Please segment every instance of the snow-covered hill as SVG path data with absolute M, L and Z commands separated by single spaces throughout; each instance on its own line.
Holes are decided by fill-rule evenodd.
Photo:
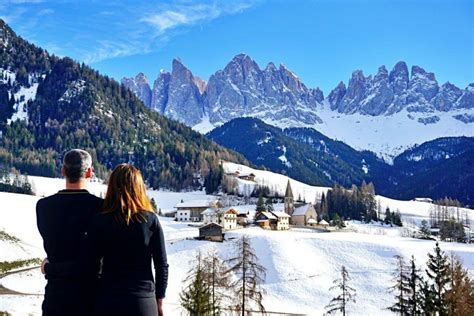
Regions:
M 226 241 L 222 243 L 189 240 L 185 238 L 197 236 L 198 229 L 168 218 L 160 218 L 165 234 L 170 265 L 170 279 L 164 311 L 169 315 L 180 315 L 179 296 L 183 279 L 197 250 L 205 251 L 215 248 L 223 259 L 230 257 L 233 251 L 233 239 L 245 234 L 249 236 L 260 260 L 267 270 L 267 276 L 264 287 L 267 291 L 264 302 L 266 309 L 272 311 L 320 315 L 332 296 L 328 289 L 338 275 L 340 266 L 345 265 L 348 269 L 357 292 L 357 304 L 351 307 L 351 315 L 384 315 L 390 313 L 383 308 L 390 304 L 392 298 L 387 292 L 394 255 L 415 256 L 419 265 L 424 265 L 427 253 L 434 247 L 434 242 L 401 237 L 400 229 L 375 225 L 351 224 L 356 232 L 316 233 L 303 230 L 277 231 L 265 231 L 255 226 L 226 233 Z M 43 257 L 42 242 L 36 228 L 35 213 L 35 203 L 41 197 L 6 193 L 0 193 L 0 230 L 19 238 L 23 244 L 29 244 L 31 253 L 25 253 L 20 246 L 16 249 L 9 249 L 9 260 L 34 257 Z M 7 288 L 25 293 L 38 294 L 33 296 L 0 295 L 0 311 L 6 310 L 15 315 L 39 315 L 43 289 L 45 282 L 38 269 L 8 276 L 0 280 L 0 284 Z M 403 219 L 417 221 L 428 217 L 430 203 L 393 200 L 377 196 L 381 203 L 393 209 L 400 209 Z M 201 192 L 178 192 L 150 191 L 149 195 L 154 197 L 159 206 L 165 211 L 170 209 L 181 200 L 212 198 Z M 225 171 L 236 170 L 254 172 L 258 183 L 275 183 L 274 190 L 284 190 L 288 178 L 278 174 L 251 169 L 238 165 L 225 163 Z M 442 249 L 459 255 L 468 269 L 474 273 L 474 245 L 450 243 L 441 243 Z M 309 201 L 315 200 L 316 194 L 324 193 L 327 188 L 309 186 L 290 179 L 294 194 L 300 194 Z M 41 189 L 43 194 L 51 194 L 60 189 L 63 180 L 33 177 L 36 187 Z M 91 185 L 91 191 L 99 195 L 106 187 L 99 183 Z M 0 241 L 2 257 L 6 248 L 4 241 Z M 474 219 L 474 212 L 469 210 L 470 217 Z M 239 207 L 254 209 L 252 205 Z M 242 182 L 242 188 L 251 183 Z

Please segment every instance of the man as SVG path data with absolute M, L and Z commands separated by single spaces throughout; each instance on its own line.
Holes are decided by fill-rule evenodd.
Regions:
M 95 274 L 86 275 L 80 267 L 80 250 L 88 226 L 93 216 L 101 210 L 103 200 L 89 193 L 86 188 L 92 176 L 92 160 L 90 154 L 83 150 L 73 149 L 64 156 L 61 174 L 66 178 L 66 188 L 51 196 L 39 200 L 36 207 L 38 229 L 43 239 L 43 243 L 47 256 L 41 267 L 46 276 L 47 282 L 42 308 L 44 316 L 57 315 L 87 315 L 92 302 L 96 278 Z

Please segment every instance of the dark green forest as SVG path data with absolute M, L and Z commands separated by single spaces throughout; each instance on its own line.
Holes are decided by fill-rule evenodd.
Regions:
M 96 175 L 103 179 L 115 165 L 124 162 L 131 162 L 141 170 L 149 186 L 176 189 L 198 188 L 207 185 L 209 191 L 216 191 L 222 171 L 219 166 L 220 159 L 247 164 L 246 158 L 216 144 L 182 124 L 168 119 L 146 108 L 133 93 L 112 79 L 83 64 L 78 63 L 69 58 L 58 58 L 18 37 L 4 22 L 0 20 L 0 52 L 0 68 L 15 73 L 17 79 L 13 82 L 9 81 L 0 85 L 0 164 L 6 167 L 14 167 L 22 173 L 45 176 L 59 176 L 61 160 L 65 152 L 73 148 L 83 148 L 92 154 Z M 18 120 L 8 124 L 14 102 L 8 95 L 14 93 L 21 86 L 30 86 L 32 79 L 39 83 L 35 100 L 27 103 L 28 121 Z

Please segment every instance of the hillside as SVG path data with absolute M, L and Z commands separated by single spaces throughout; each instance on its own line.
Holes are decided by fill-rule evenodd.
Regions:
M 247 164 L 243 157 L 216 144 L 182 124 L 171 120 L 145 107 L 135 95 L 123 86 L 83 64 L 79 64 L 68 58 L 58 58 L 24 40 L 0 20 L 0 115 L 0 164 L 19 169 L 22 173 L 51 176 L 58 176 L 61 157 L 66 150 L 79 147 L 88 150 L 93 156 L 95 170 L 99 177 L 105 178 L 106 173 L 118 163 L 130 161 L 142 170 L 149 185 L 153 187 L 163 187 L 179 189 L 201 187 L 204 182 L 213 191 L 220 176 L 218 166 L 219 158 Z
M 242 154 L 255 165 L 260 165 L 274 172 L 283 173 L 299 181 L 318 186 L 330 186 L 337 184 L 349 187 L 353 184 L 361 185 L 362 181 L 373 182 L 378 193 L 392 198 L 411 199 L 418 197 L 428 197 L 439 199 L 446 196 L 457 199 L 468 205 L 473 204 L 472 179 L 472 150 L 474 150 L 474 137 L 443 137 L 408 149 L 394 159 L 392 164 L 388 164 L 371 152 L 356 150 L 340 141 L 334 140 L 311 128 L 290 128 L 280 129 L 267 124 L 256 118 L 238 118 L 228 122 L 210 132 L 207 136 L 218 143 Z

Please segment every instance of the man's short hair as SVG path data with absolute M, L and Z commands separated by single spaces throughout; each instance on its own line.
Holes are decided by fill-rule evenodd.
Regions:
M 77 183 L 81 179 L 86 177 L 87 171 L 92 165 L 92 159 L 90 154 L 86 151 L 79 149 L 74 149 L 67 152 L 64 157 L 63 161 L 63 165 L 64 171 L 66 177 L 70 183 Z

